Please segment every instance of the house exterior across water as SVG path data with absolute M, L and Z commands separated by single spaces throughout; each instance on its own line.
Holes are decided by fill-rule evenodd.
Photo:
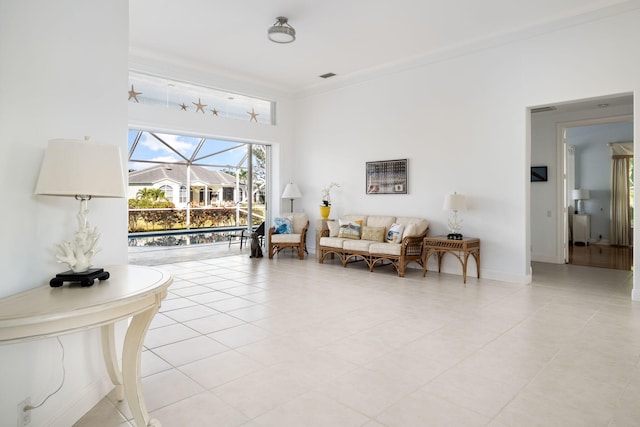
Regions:
M 190 166 L 190 174 L 187 180 L 187 165 L 175 164 L 161 164 L 143 169 L 129 172 L 128 198 L 133 200 L 141 189 L 148 188 L 159 189 L 164 191 L 166 198 L 179 208 L 185 207 L 189 201 L 192 206 L 221 206 L 233 204 L 244 199 L 243 182 L 237 182 L 236 177 L 228 173 L 215 170 L 200 166 Z

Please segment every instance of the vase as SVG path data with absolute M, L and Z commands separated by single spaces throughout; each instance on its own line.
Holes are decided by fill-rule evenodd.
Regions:
M 329 206 L 320 206 L 320 213 L 321 217 L 323 220 L 327 220 L 329 218 L 331 207 Z

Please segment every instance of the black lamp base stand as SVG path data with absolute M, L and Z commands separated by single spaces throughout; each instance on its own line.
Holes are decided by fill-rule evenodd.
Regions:
M 83 287 L 93 286 L 95 278 L 101 281 L 108 279 L 110 275 L 102 268 L 93 268 L 84 272 L 76 273 L 71 270 L 57 274 L 56 277 L 50 280 L 50 287 L 58 287 L 62 286 L 64 282 L 72 282 L 79 283 Z

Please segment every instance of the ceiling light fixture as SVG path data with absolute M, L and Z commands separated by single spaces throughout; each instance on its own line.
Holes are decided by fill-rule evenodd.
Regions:
M 288 18 L 280 16 L 276 18 L 276 21 L 273 26 L 268 29 L 268 36 L 271 41 L 278 43 L 289 43 L 295 41 L 295 29 L 288 24 Z

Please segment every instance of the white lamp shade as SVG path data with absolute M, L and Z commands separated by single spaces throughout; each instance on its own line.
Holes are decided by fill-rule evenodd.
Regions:
M 459 194 L 455 193 L 446 195 L 443 206 L 443 210 L 466 211 L 467 207 L 466 200 L 466 196 Z
M 121 198 L 125 197 L 124 175 L 119 147 L 115 145 L 102 144 L 91 142 L 87 137 L 85 141 L 60 139 L 50 140 L 45 153 L 35 191 L 37 195 L 68 196 L 74 197 L 78 195 L 97 197 L 110 197 Z
M 575 200 L 586 200 L 590 199 L 590 192 L 589 190 L 581 189 L 575 189 L 573 190 L 572 191 L 572 199 Z
M 283 198 L 290 199 L 294 199 L 301 198 L 302 194 L 299 189 L 297 185 L 293 183 L 288 183 L 290 184 L 287 184 L 283 192 L 281 197 Z

